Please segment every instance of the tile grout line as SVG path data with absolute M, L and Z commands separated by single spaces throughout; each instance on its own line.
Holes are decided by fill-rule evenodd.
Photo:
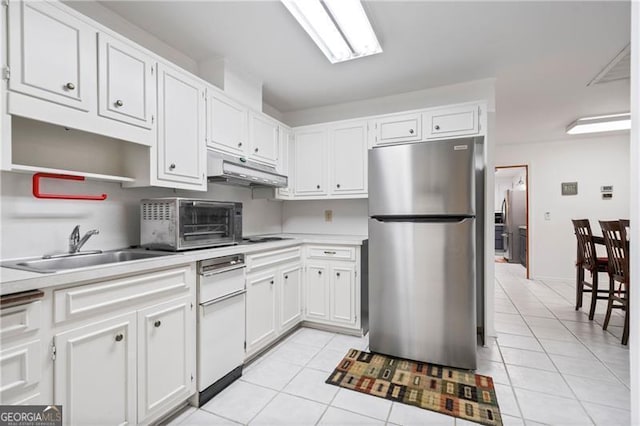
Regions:
M 529 329 L 532 334 L 534 338 L 542 348 L 544 352 L 558 371 L 558 373 L 567 387 L 575 397 L 575 399 L 594 426 L 596 423 L 586 409 L 583 403 L 579 400 L 577 395 L 566 379 L 562 374 L 555 363 L 539 340 L 538 338 L 531 328 L 529 324 L 525 322 L 525 323 Z M 517 402 L 519 403 L 519 399 L 515 391 L 513 392 Z M 539 301 L 538 297 L 534 294 L 527 288 L 527 292 L 528 291 Z M 505 365 L 505 370 L 506 370 L 510 380 L 511 380 L 508 370 Z M 524 413 L 522 413 L 525 424 L 527 419 L 524 418 Z M 513 304 L 512 298 L 507 294 L 507 295 Z M 520 311 L 516 305 L 516 308 L 521 316 Z M 501 281 L 499 282 L 500 286 L 503 286 Z M 515 389 L 513 385 L 511 389 Z M 522 319 L 524 320 L 524 316 Z

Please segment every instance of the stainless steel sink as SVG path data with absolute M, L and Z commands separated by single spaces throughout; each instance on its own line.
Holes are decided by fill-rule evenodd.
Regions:
M 145 259 L 171 255 L 177 253 L 169 252 L 151 251 L 140 249 L 123 249 L 96 253 L 84 254 L 80 253 L 46 258 L 25 259 L 13 261 L 2 262 L 1 266 L 4 267 L 42 273 L 52 273 L 63 270 L 76 269 L 86 267 Z

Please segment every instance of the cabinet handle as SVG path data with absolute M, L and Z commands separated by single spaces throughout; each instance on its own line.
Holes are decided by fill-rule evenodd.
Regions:
M 271 279 L 270 284 L 273 285 L 274 283 L 273 279 L 272 281 Z
M 119 99 L 115 101 L 115 106 L 118 107 L 122 107 L 124 105 L 122 100 Z
M 174 170 L 176 167 L 175 163 L 171 163 L 173 164 L 170 164 L 169 168 L 170 170 Z
M 156 320 L 154 323 L 154 327 L 156 327 L 157 328 L 161 326 L 161 322 L 160 320 Z
M 414 132 L 414 129 L 410 129 L 409 132 L 411 134 L 415 133 Z
M 288 275 L 285 275 L 284 278 L 287 279 L 288 279 Z
M 340 277 L 340 273 L 338 272 L 336 273 L 337 277 Z
M 238 147 L 242 147 L 243 143 L 242 142 L 238 142 L 238 146 L 237 144 Z
M 316 188 L 319 189 L 320 189 L 320 185 L 317 185 Z
M 336 188 L 340 188 L 340 184 L 335 185 L 338 187 Z
M 439 125 L 435 125 L 434 128 L 435 130 L 439 130 L 440 128 L 440 126 Z
M 318 275 L 322 275 L 322 271 L 318 271 Z
M 64 86 L 66 90 L 74 90 L 75 88 L 75 84 L 74 84 L 70 82 L 68 84 L 67 82 L 65 86 Z
M 254 150 L 254 151 L 256 154 L 259 150 L 260 149 L 256 147 Z
M 324 254 L 332 255 L 336 254 L 336 251 L 324 251 Z
M 124 335 L 120 333 L 115 336 L 116 343 L 117 342 L 118 342 L 122 341 L 124 336 L 122 336 Z

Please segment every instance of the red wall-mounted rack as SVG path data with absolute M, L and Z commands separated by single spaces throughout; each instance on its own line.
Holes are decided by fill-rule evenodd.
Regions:
M 34 197 L 44 199 L 55 199 L 78 200 L 102 201 L 107 198 L 107 194 L 95 195 L 86 195 L 64 194 L 56 194 L 42 193 L 40 189 L 40 179 L 45 178 L 70 180 L 79 181 L 85 181 L 85 176 L 78 176 L 61 174 L 47 173 L 40 172 L 33 175 L 32 181 L 33 193 Z

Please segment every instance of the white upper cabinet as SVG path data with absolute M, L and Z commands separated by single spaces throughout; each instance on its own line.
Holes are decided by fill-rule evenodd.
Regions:
M 374 121 L 374 131 L 375 145 L 403 142 L 418 141 L 422 139 L 422 131 L 421 124 L 422 120 L 420 112 L 415 113 L 391 115 L 379 118 Z
M 248 127 L 247 116 L 248 112 L 247 108 L 240 104 L 210 89 L 208 118 L 209 122 L 209 134 L 207 145 L 211 148 L 229 154 L 241 156 L 245 156 L 248 145 Z
M 423 115 L 424 126 L 425 130 L 425 138 L 443 138 L 468 135 L 474 135 L 479 133 L 479 107 L 476 105 L 464 105 L 464 106 L 426 111 Z
M 340 123 L 329 127 L 330 160 L 330 190 L 332 194 L 367 194 L 367 125 L 365 121 L 355 121 L 357 122 Z
M 10 90 L 22 93 L 62 105 L 85 111 L 95 111 L 97 73 L 96 72 L 96 30 L 63 10 L 56 3 L 42 2 L 13 2 L 9 3 L 9 64 L 11 72 L 9 83 Z
M 190 75 L 176 69 L 160 64 L 158 68 L 158 116 L 157 177 L 159 181 L 171 182 L 168 186 L 186 189 L 206 190 L 206 166 L 205 115 L 206 105 L 204 85 L 198 80 Z
M 299 129 L 295 134 L 295 145 L 294 166 L 296 173 L 294 184 L 295 192 L 296 196 L 310 195 L 315 196 L 327 194 L 327 130 L 324 126 L 320 128 L 306 129 Z
M 249 153 L 250 159 L 273 166 L 276 165 L 278 158 L 278 132 L 278 123 L 274 120 L 263 114 L 250 111 L 249 116 L 249 138 L 251 143 Z
M 99 92 L 98 113 L 102 116 L 106 117 L 148 129 L 152 128 L 156 104 L 155 63 L 153 59 L 131 46 L 100 33 L 98 37 L 98 50 Z

